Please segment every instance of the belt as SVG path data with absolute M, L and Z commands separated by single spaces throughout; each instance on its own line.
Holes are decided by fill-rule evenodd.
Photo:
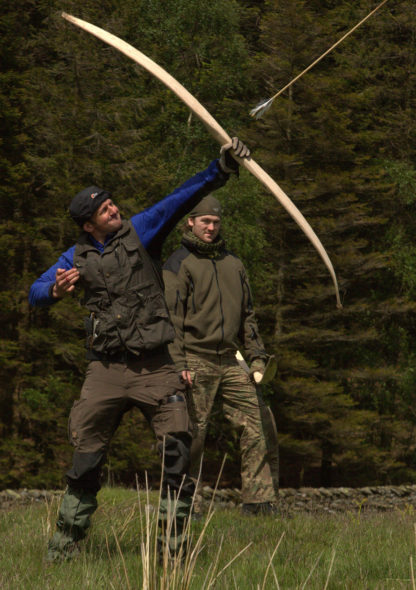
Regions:
M 95 360 L 104 362 L 113 363 L 125 363 L 131 361 L 136 360 L 141 357 L 141 354 L 134 354 L 129 351 L 114 354 L 110 355 L 110 354 L 99 353 L 92 351 L 88 351 L 86 357 L 88 360 L 93 361 Z
M 86 359 L 92 361 L 96 360 L 104 362 L 113 363 L 125 363 L 137 360 L 143 358 L 147 358 L 150 356 L 164 354 L 167 350 L 167 346 L 162 346 L 154 349 L 148 350 L 139 351 L 136 353 L 127 350 L 118 352 L 111 354 L 102 353 L 92 350 L 88 350 L 86 354 Z

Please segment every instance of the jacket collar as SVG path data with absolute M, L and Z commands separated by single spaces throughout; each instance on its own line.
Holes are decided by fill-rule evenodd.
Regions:
M 114 240 L 123 236 L 129 232 L 130 228 L 130 223 L 124 219 L 123 222 L 122 227 L 116 232 L 107 236 L 104 244 L 102 244 L 96 240 L 87 232 L 83 231 L 80 235 L 77 241 L 79 248 L 79 252 L 82 253 L 87 252 L 92 250 L 96 251 L 97 250 L 102 253 Z

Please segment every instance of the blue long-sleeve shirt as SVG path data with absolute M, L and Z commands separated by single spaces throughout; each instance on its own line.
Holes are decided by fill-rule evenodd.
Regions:
M 195 175 L 159 202 L 145 209 L 131 218 L 132 225 L 136 231 L 141 242 L 153 258 L 160 257 L 163 242 L 169 233 L 183 216 L 190 212 L 203 196 L 223 186 L 230 176 L 223 172 L 218 164 L 218 160 L 213 160 L 207 169 Z M 45 272 L 32 284 L 29 294 L 29 303 L 34 306 L 45 306 L 50 305 L 58 301 L 49 294 L 55 282 L 57 268 L 68 270 L 73 267 L 75 244 L 59 257 L 58 261 Z M 104 251 L 105 246 L 90 236 L 91 241 L 100 252 Z M 111 234 L 107 239 L 111 239 Z

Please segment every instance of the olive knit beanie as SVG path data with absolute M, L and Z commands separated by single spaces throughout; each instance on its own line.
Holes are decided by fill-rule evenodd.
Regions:
M 189 214 L 189 217 L 196 217 L 206 215 L 211 215 L 221 217 L 222 212 L 220 203 L 213 195 L 209 194 L 200 201 Z

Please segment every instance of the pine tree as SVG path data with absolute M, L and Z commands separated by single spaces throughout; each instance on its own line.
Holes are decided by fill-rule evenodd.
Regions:
M 369 478 L 380 483 L 400 478 L 405 463 L 406 447 L 412 439 L 412 425 L 399 408 L 398 365 L 404 346 L 394 332 L 409 320 L 414 306 L 408 301 L 402 308 L 399 291 L 392 282 L 389 247 L 386 243 L 386 226 L 391 215 L 392 181 L 387 178 L 381 159 L 388 151 L 393 159 L 400 157 L 405 143 L 391 109 L 398 99 L 407 104 L 412 93 L 409 84 L 403 85 L 407 72 L 394 57 L 411 53 L 412 24 L 405 26 L 406 12 L 401 5 L 402 19 L 393 21 L 388 10 L 350 40 L 281 96 L 264 119 L 253 126 L 253 140 L 257 142 L 262 160 L 303 212 L 321 238 L 337 269 L 344 301 L 343 313 L 335 311 L 331 286 L 320 261 L 290 220 L 273 206 L 265 223 L 271 237 L 269 251 L 277 261 L 274 279 L 276 294 L 274 338 L 280 359 L 280 378 L 277 390 L 276 413 L 280 418 L 282 457 L 288 466 L 282 470 L 287 482 L 313 481 L 327 484 L 349 480 L 357 483 Z M 283 4 L 269 1 L 261 22 L 263 54 L 255 63 L 257 76 L 272 95 L 322 53 L 349 28 L 365 15 L 368 3 L 308 3 L 297 0 Z M 386 146 L 385 137 L 397 138 L 397 143 Z M 398 46 L 398 38 L 407 42 Z M 396 40 L 386 46 L 386 39 Z
M 4 19 L 2 47 L 10 87 L 14 84 L 13 102 L 4 96 L 5 138 L 12 141 L 3 152 L 11 181 L 2 185 L 3 210 L 10 211 L 2 233 L 3 252 L 9 252 L 2 270 L 10 276 L 2 291 L 7 339 L 3 340 L 2 363 L 4 390 L 1 395 L 3 413 L 1 459 L 3 468 L 0 485 L 60 485 L 71 452 L 66 440 L 66 421 L 72 402 L 77 398 L 85 366 L 83 348 L 82 311 L 77 294 L 46 310 L 28 309 L 27 296 L 30 283 L 56 260 L 59 254 L 75 242 L 78 231 L 66 212 L 73 194 L 91 183 L 111 190 L 126 217 L 157 201 L 217 156 L 219 146 L 214 146 L 200 123 L 195 121 L 184 106 L 157 81 L 124 56 L 60 18 L 61 9 L 107 29 L 147 53 L 176 76 L 209 107 L 214 104 L 232 127 L 235 121 L 231 97 L 240 90 L 246 56 L 243 40 L 238 32 L 238 4 L 224 0 L 189 2 L 109 2 L 98 6 L 94 1 L 57 3 L 43 0 L 31 6 L 19 2 Z M 157 468 L 159 461 L 153 449 L 153 437 L 136 415 L 128 419 L 112 445 L 108 478 L 113 481 L 134 482 L 134 471 Z M 249 220 L 248 183 L 242 181 L 241 202 Z M 244 232 L 232 231 L 231 240 L 244 244 Z M 238 60 L 243 66 L 240 72 L 233 67 Z M 140 429 L 140 440 L 131 432 Z M 253 238 L 255 233 L 255 220 L 251 220 Z

